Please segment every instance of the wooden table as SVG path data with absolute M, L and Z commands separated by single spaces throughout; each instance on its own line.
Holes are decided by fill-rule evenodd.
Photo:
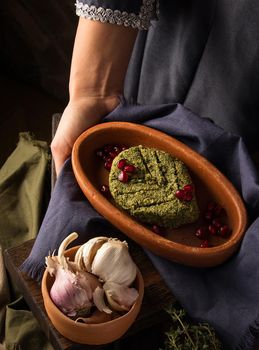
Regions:
M 19 289 L 31 310 L 37 319 L 42 329 L 55 349 L 60 350 L 75 350 L 106 349 L 106 346 L 95 346 L 75 344 L 70 341 L 57 332 L 49 320 L 43 305 L 43 299 L 41 293 L 40 285 L 18 269 L 19 267 L 29 254 L 35 240 L 31 240 L 26 242 L 18 247 L 7 249 L 4 253 L 5 264 L 11 278 Z M 124 337 L 134 336 L 143 330 L 148 329 L 154 326 L 159 326 L 167 321 L 168 317 L 164 309 L 169 303 L 174 301 L 173 297 L 150 261 L 144 253 L 141 248 L 132 242 L 131 244 L 133 257 L 140 269 L 144 277 L 145 291 L 143 303 L 140 313 L 135 322 Z M 119 342 L 116 342 L 116 349 L 120 348 Z

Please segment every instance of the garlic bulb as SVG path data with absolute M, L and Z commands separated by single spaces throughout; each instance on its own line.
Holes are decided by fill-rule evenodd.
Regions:
M 130 255 L 128 249 L 128 245 L 126 241 L 123 242 L 116 238 L 109 238 L 104 236 L 100 236 L 91 239 L 80 247 L 76 253 L 74 262 L 76 267 L 82 271 L 87 271 L 98 277 L 100 282 L 104 283 L 103 288 L 99 287 L 96 288 L 93 293 L 93 301 L 98 310 L 109 314 L 113 311 L 106 305 L 104 295 L 112 309 L 119 311 L 128 311 L 138 297 L 138 291 L 134 288 L 130 288 L 130 286 L 135 280 L 137 272 L 137 268 Z M 71 234 L 69 239 L 76 239 L 75 235 Z
M 55 280 L 52 286 L 50 291 L 50 295 L 52 300 L 59 309 L 65 314 L 69 316 L 75 316 L 79 311 L 83 310 L 87 310 L 91 308 L 93 304 L 93 291 L 98 285 L 98 280 L 86 272 L 78 274 L 76 274 L 60 265 L 59 263 L 56 263 L 55 270 Z M 49 260 L 47 260 L 52 258 L 48 257 L 45 263 L 49 264 Z
M 122 242 L 115 238 L 110 238 L 107 242 L 103 243 L 101 247 L 97 251 L 92 262 L 91 268 L 90 272 L 99 277 L 100 280 L 105 282 L 109 281 L 129 286 L 136 278 L 136 266 L 131 257 L 128 250 L 128 246 L 126 242 Z
M 101 236 L 91 239 L 80 247 L 75 256 L 75 262 L 79 267 L 88 271 L 99 277 L 101 281 L 105 282 L 110 281 L 121 284 L 124 284 L 128 286 L 136 279 L 136 266 L 131 257 L 128 250 L 128 245 L 126 241 L 123 242 L 116 238 L 110 238 Z
M 52 255 L 45 258 L 47 269 L 51 276 L 55 275 L 55 280 L 50 291 L 50 297 L 57 307 L 65 314 L 69 316 L 74 316 L 83 310 L 88 311 L 93 305 L 93 293 L 96 288 L 101 285 L 97 278 L 93 275 L 85 271 L 77 271 L 74 263 L 70 262 L 64 255 L 64 252 L 68 244 L 78 236 L 75 232 L 66 238 L 60 245 L 57 256 Z

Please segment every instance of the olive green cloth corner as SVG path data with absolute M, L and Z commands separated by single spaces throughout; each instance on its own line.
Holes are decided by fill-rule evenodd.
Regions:
M 48 146 L 46 142 L 34 140 L 30 133 L 26 132 L 19 134 L 19 141 L 17 146 L 0 170 L 0 242 L 3 249 L 20 244 L 27 240 L 34 238 L 38 232 L 41 216 L 41 209 L 45 179 L 46 170 L 49 162 L 49 157 Z
M 7 306 L 6 315 L 6 323 L 5 342 L 5 346 L 6 350 L 34 350 L 38 349 L 43 350 L 52 350 L 53 348 L 47 340 L 40 327 L 37 321 L 32 314 L 22 296 L 19 299 L 12 303 Z
M 38 232 L 42 213 L 42 205 L 46 174 L 50 161 L 49 148 L 47 142 L 35 140 L 29 132 L 24 132 L 19 134 L 19 141 L 15 149 L 0 170 L 0 261 L 2 268 L 2 272 L 0 275 L 0 335 L 4 333 L 4 326 L 5 322 L 5 335 L 7 336 L 6 349 L 15 349 L 34 350 L 40 348 L 33 343 L 32 330 L 36 330 L 36 325 L 32 326 L 33 322 L 37 323 L 30 311 L 26 310 L 26 317 L 23 310 L 16 310 L 8 306 L 6 315 L 6 304 L 11 301 L 9 289 L 16 289 L 16 286 L 9 286 L 3 263 L 3 251 L 8 248 L 17 246 L 30 239 L 35 238 Z M 19 329 L 17 324 L 11 321 L 11 318 L 20 320 Z M 32 338 L 31 342 L 26 342 L 27 346 L 23 345 L 27 337 Z M 30 348 L 28 344 L 32 344 Z M 20 337 L 21 345 L 19 342 Z

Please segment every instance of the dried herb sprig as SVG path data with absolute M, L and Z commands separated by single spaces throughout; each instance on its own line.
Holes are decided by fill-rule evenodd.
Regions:
M 165 334 L 167 338 L 165 342 L 165 346 L 164 350 L 221 350 L 222 346 L 214 331 L 212 327 L 205 323 L 201 324 L 194 324 L 188 320 L 185 310 L 174 305 L 170 305 L 166 310 L 172 320 L 172 324 L 169 330 Z

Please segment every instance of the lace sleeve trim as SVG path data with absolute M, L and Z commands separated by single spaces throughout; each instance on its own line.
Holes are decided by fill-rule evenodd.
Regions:
M 130 26 L 137 29 L 147 30 L 149 27 L 151 18 L 152 18 L 156 12 L 158 15 L 158 0 L 143 0 L 143 3 L 138 14 L 133 13 L 129 13 L 125 11 L 106 9 L 102 7 L 98 7 L 91 5 L 85 4 L 78 0 L 76 0 L 75 7 L 76 5 L 76 13 L 77 15 L 85 18 L 103 22 L 106 22 L 119 25 Z

